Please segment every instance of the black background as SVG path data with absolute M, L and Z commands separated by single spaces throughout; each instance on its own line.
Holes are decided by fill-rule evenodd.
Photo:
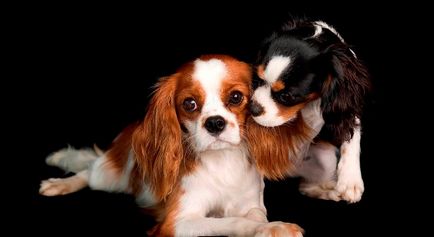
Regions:
M 15 56 L 24 62 L 13 77 L 25 99 L 23 104 L 12 106 L 23 131 L 15 139 L 21 146 L 19 152 L 25 159 L 25 178 L 29 183 L 30 208 L 23 214 L 35 228 L 30 231 L 43 236 L 121 234 L 127 236 L 145 236 L 145 231 L 153 224 L 152 219 L 136 207 L 132 198 L 125 195 L 84 190 L 70 195 L 58 197 L 42 197 L 37 194 L 40 180 L 52 177 L 68 176 L 58 169 L 45 166 L 44 159 L 48 154 L 69 145 L 76 147 L 90 146 L 95 143 L 104 149 L 124 126 L 143 117 L 153 83 L 160 77 L 173 73 L 181 64 L 202 54 L 214 53 L 229 54 L 248 62 L 252 62 L 261 41 L 292 16 L 303 16 L 316 20 L 324 20 L 336 28 L 368 67 L 372 76 L 373 90 L 363 121 L 362 151 L 361 162 L 366 191 L 360 203 L 354 204 L 338 203 L 307 198 L 298 193 L 296 178 L 280 182 L 267 182 L 265 196 L 269 219 L 298 223 L 306 230 L 306 236 L 374 236 L 378 234 L 413 233 L 418 228 L 402 224 L 413 219 L 410 215 L 401 216 L 412 202 L 406 197 L 416 195 L 411 159 L 417 159 L 417 149 L 408 149 L 415 140 L 407 134 L 415 123 L 410 121 L 421 104 L 410 102 L 419 91 L 419 70 L 413 70 L 410 62 L 422 67 L 413 53 L 422 51 L 425 46 L 418 42 L 423 14 L 412 6 L 392 4 L 380 7 L 375 4 L 355 4 L 278 3 L 268 2 L 244 4 L 242 8 L 236 7 L 230 2 L 204 1 L 190 6 L 165 3 L 161 6 L 93 5 L 49 5 L 27 6 L 19 19 L 22 24 L 14 30 L 18 50 Z M 422 95 L 415 99 L 419 101 L 426 99 Z

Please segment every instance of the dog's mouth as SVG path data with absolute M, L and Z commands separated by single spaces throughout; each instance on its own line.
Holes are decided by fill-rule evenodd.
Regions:
M 226 148 L 230 146 L 230 143 L 224 141 L 218 140 L 214 142 L 212 142 L 212 143 L 208 145 L 207 150 L 218 150 Z
M 254 120 L 254 121 L 262 126 L 267 127 L 274 127 L 282 125 L 294 119 L 297 116 L 295 116 L 288 118 L 284 118 L 280 116 L 275 116 L 269 115 L 266 113 L 256 117 L 252 116 Z
M 239 143 L 236 143 L 231 141 L 227 141 L 223 139 L 219 138 L 215 138 L 215 140 L 210 143 L 209 144 L 206 148 L 206 150 L 219 150 L 228 148 L 239 145 Z

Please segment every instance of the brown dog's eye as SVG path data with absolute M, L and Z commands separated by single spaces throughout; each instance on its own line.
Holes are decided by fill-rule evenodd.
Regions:
M 238 105 L 242 102 L 243 98 L 243 94 L 239 91 L 234 91 L 230 94 L 229 103 L 229 104 L 234 105 Z
M 192 112 L 196 110 L 198 106 L 197 105 L 196 101 L 192 98 L 188 98 L 183 101 L 183 108 L 188 112 Z

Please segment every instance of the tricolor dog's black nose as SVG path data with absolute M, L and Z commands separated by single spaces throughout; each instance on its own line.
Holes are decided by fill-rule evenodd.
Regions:
M 213 135 L 217 135 L 221 133 L 224 129 L 226 125 L 226 123 L 223 117 L 219 116 L 213 116 L 208 118 L 207 118 L 205 122 L 205 127 L 209 133 Z
M 255 117 L 260 115 L 264 113 L 264 108 L 260 104 L 253 100 L 249 103 L 249 110 L 252 115 L 253 116 Z

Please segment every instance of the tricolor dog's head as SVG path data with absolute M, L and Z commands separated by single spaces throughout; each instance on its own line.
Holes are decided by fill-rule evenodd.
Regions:
M 261 125 L 269 127 L 278 126 L 293 120 L 297 117 L 300 110 L 310 101 L 320 98 L 322 102 L 321 106 L 326 126 L 332 126 L 333 136 L 340 141 L 349 139 L 352 133 L 352 129 L 355 125 L 354 117 L 360 117 L 364 98 L 369 85 L 367 72 L 354 53 L 334 28 L 321 21 L 293 21 L 274 34 L 265 41 L 259 54 L 254 82 L 254 92 L 250 106 L 250 109 L 255 121 Z

